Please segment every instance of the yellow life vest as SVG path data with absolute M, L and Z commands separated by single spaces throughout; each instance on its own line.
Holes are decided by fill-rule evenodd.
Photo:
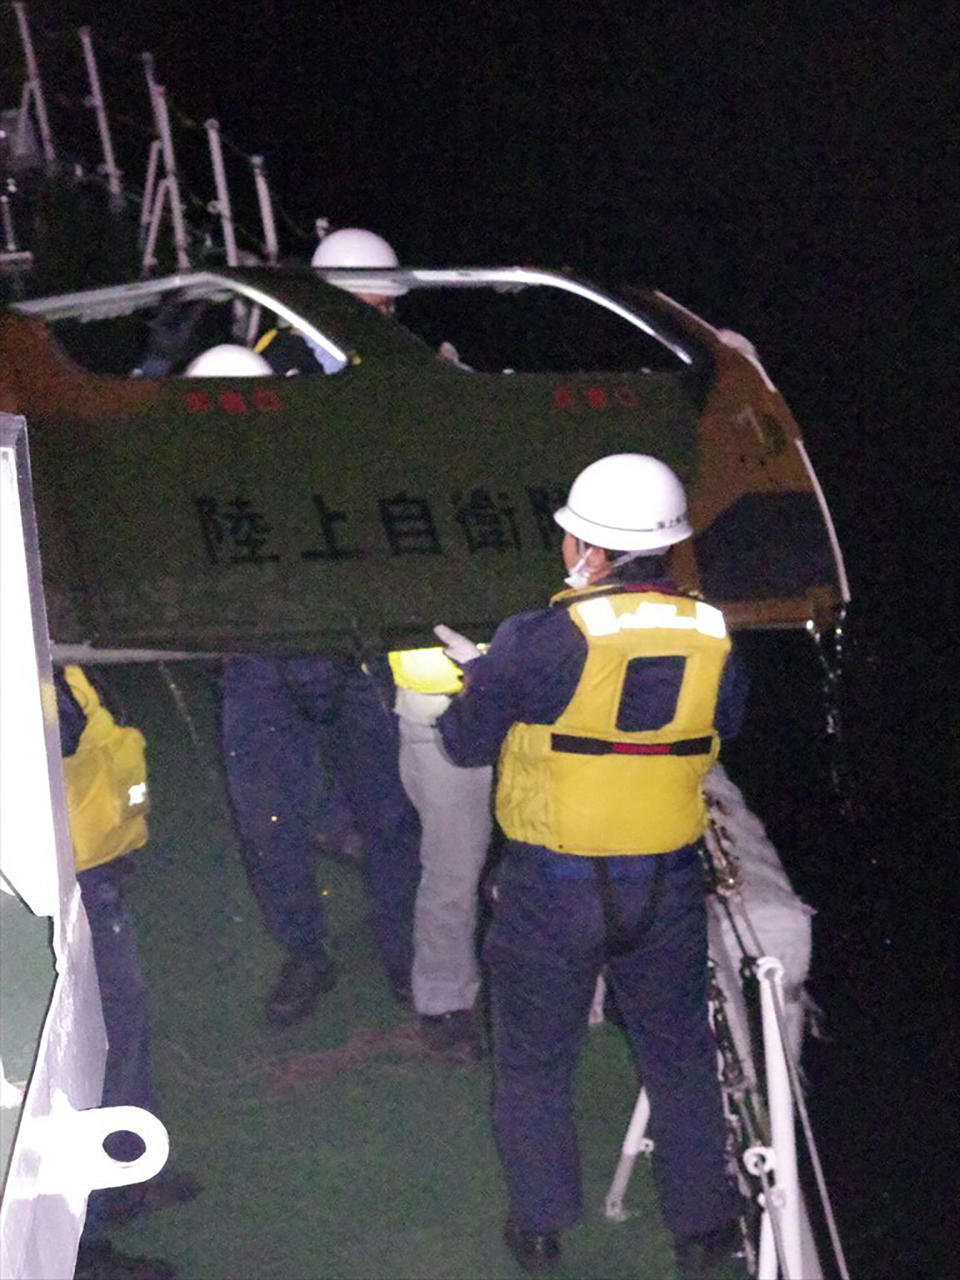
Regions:
M 390 651 L 388 657 L 395 684 L 399 687 L 426 694 L 452 694 L 458 692 L 462 684 L 462 674 L 460 669 L 438 645 L 424 648 Z
M 64 675 L 71 692 L 85 714 L 86 722 L 75 753 L 63 759 L 68 816 L 77 871 L 85 870 L 105 863 L 142 846 L 148 838 L 146 817 L 149 807 L 144 736 L 138 729 L 118 725 L 79 666 L 69 665 L 64 668 Z
M 501 752 L 495 811 L 502 830 L 511 838 L 566 853 L 593 856 L 654 854 L 673 850 L 699 839 L 707 822 L 700 783 L 718 755 L 719 743 L 713 723 L 720 678 L 731 645 L 721 611 L 691 597 L 648 590 L 630 592 L 608 586 L 560 594 L 553 603 L 569 601 L 569 616 L 587 640 L 587 655 L 579 683 L 567 707 L 553 725 L 517 723 L 510 728 Z M 633 658 L 682 657 L 682 677 L 672 719 L 658 728 L 629 732 L 616 727 L 628 665 Z

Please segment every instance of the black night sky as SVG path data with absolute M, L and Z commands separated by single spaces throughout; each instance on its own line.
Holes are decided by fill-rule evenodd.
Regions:
M 955 346 L 950 267 L 956 260 L 956 206 L 949 179 L 955 147 L 957 8 L 951 4 L 691 3 L 446 1 L 158 0 L 136 7 L 104 0 L 40 0 L 30 5 L 39 49 L 62 58 L 74 22 L 93 26 L 109 106 L 148 119 L 138 53 L 149 48 L 176 111 L 198 123 L 213 114 L 236 147 L 262 154 L 284 214 L 279 230 L 287 254 L 309 256 L 314 218 L 379 230 L 408 265 L 564 264 L 599 282 L 656 286 L 710 320 L 749 336 L 797 417 L 834 513 L 853 585 L 847 718 L 859 789 L 856 818 L 843 819 L 826 784 L 814 664 L 793 696 L 777 657 L 761 652 L 751 741 L 741 747 L 743 784 L 772 832 L 801 891 L 819 906 L 814 966 L 834 1043 L 810 1054 L 814 1114 L 854 1276 L 945 1275 L 950 1106 L 957 1038 L 946 1034 L 956 859 L 956 785 L 947 800 L 944 704 L 956 729 L 956 679 L 947 680 L 943 596 L 955 571 L 956 547 L 945 518 L 957 501 L 949 477 L 947 348 Z M 120 157 L 129 179 L 142 184 L 145 148 Z M 19 100 L 4 57 L 4 99 Z M 123 82 L 122 102 L 110 103 L 111 85 Z M 237 214 L 255 232 L 255 208 Z M 16 42 L 9 12 L 2 39 Z

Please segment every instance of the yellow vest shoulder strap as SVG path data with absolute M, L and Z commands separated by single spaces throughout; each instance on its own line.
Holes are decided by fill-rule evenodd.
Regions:
M 278 332 L 277 328 L 271 328 L 262 335 L 253 348 L 254 352 L 260 354 L 270 345 L 277 336 Z

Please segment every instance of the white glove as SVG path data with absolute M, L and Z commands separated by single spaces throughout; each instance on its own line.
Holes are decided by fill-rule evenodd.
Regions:
M 443 624 L 434 627 L 434 633 L 444 646 L 444 654 L 460 666 L 480 656 L 481 651 L 475 643 Z

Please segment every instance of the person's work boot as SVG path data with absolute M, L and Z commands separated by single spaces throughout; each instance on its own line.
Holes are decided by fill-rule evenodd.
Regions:
M 333 837 L 321 832 L 314 834 L 314 843 L 320 855 L 338 864 L 355 868 L 361 866 L 365 852 L 363 837 L 352 827 L 340 838 Z
M 407 1005 L 412 1003 L 413 998 L 411 982 L 409 976 L 396 973 L 389 973 L 388 979 L 393 997 L 398 1004 Z
M 505 1243 L 519 1264 L 530 1275 L 546 1275 L 556 1270 L 559 1264 L 561 1251 L 558 1237 L 553 1234 L 543 1234 L 520 1231 L 512 1222 L 508 1221 L 504 1233 Z
M 278 981 L 268 999 L 266 1012 L 268 1022 L 280 1026 L 294 1026 L 312 1013 L 319 995 L 331 991 L 337 980 L 336 966 L 322 944 L 310 950 L 295 953 L 283 964 Z
M 177 1273 L 173 1266 L 162 1259 L 129 1255 L 116 1251 L 108 1239 L 93 1239 L 88 1241 L 81 1238 L 79 1245 L 74 1280 L 176 1280 Z
M 138 1215 L 190 1202 L 198 1196 L 203 1189 L 201 1183 L 189 1173 L 166 1168 L 153 1178 L 144 1183 L 108 1189 L 104 1192 L 105 1202 L 102 1212 L 103 1220 L 114 1225 L 124 1225 Z
M 679 1280 L 746 1280 L 748 1274 L 745 1265 L 743 1242 L 739 1225 L 735 1220 L 721 1227 L 700 1235 L 676 1238 L 674 1245 Z
M 419 1035 L 424 1046 L 431 1051 L 453 1060 L 465 1062 L 477 1062 L 483 1058 L 483 1041 L 472 1009 L 461 1009 L 434 1015 L 420 1014 L 419 1019 Z

